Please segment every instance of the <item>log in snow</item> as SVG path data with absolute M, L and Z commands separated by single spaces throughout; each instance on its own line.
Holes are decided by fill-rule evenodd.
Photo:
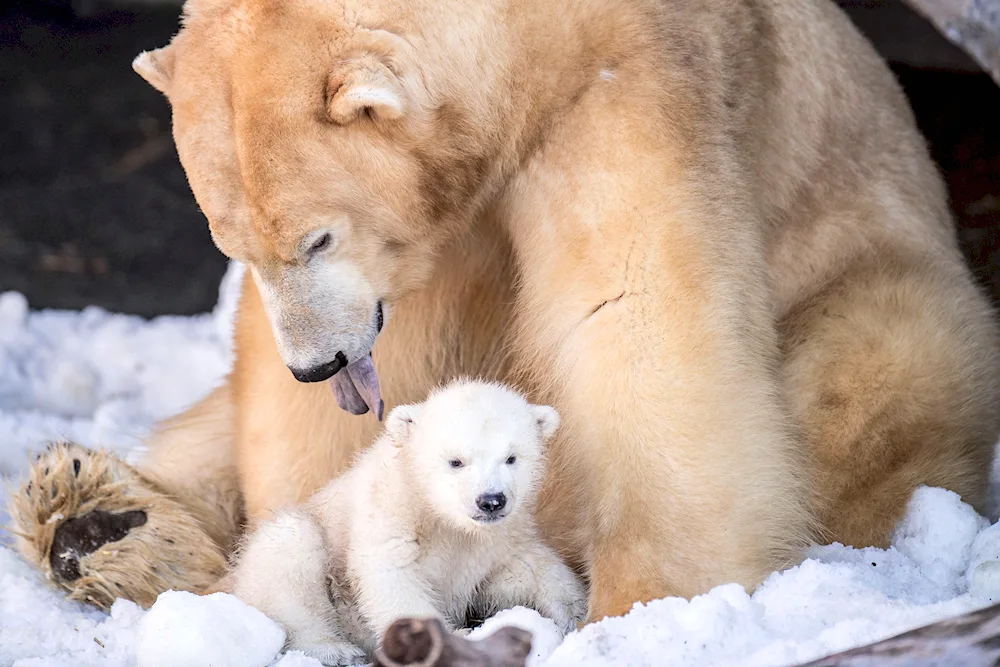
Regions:
M 951 619 L 925 626 L 871 645 L 836 654 L 799 667 L 983 667 L 996 665 L 1000 659 L 1000 604 Z
M 400 619 L 393 623 L 386 632 L 381 647 L 377 650 L 375 665 L 379 667 L 524 667 L 531 648 L 531 633 L 514 627 L 504 627 L 480 641 L 473 641 L 446 631 L 440 621 L 433 619 Z

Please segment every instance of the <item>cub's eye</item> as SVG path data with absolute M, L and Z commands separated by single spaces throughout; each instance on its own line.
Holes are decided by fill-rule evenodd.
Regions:
M 451 468 L 460 468 L 464 465 L 462 461 L 458 459 L 453 459 L 449 461 L 449 464 Z
M 516 461 L 516 456 L 511 455 L 506 461 L 506 465 L 513 465 Z
M 310 253 L 317 253 L 329 247 L 332 239 L 330 233 L 324 233 L 314 242 L 310 248 Z

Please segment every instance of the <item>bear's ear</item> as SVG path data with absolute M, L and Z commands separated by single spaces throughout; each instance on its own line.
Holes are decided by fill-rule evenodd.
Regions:
M 546 441 L 550 440 L 558 428 L 560 423 L 560 418 L 558 413 L 553 407 L 542 405 L 532 405 L 530 408 L 540 433 L 542 440 Z
M 150 51 L 144 51 L 135 57 L 132 63 L 133 69 L 153 87 L 169 97 L 169 90 L 173 73 L 174 55 L 170 45 Z
M 420 406 L 416 405 L 401 405 L 394 408 L 387 417 L 385 427 L 386 432 L 395 446 L 400 447 L 404 445 L 409 439 L 416 416 L 419 414 Z
M 326 102 L 327 114 L 331 121 L 339 125 L 348 125 L 365 115 L 378 120 L 391 120 L 401 118 L 406 110 L 406 98 L 404 90 L 396 75 L 374 57 L 369 56 L 348 62 L 331 73 L 327 81 Z

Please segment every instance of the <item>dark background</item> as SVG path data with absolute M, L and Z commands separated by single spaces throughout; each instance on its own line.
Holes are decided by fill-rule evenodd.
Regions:
M 31 0 L 0 11 L 0 289 L 25 292 L 32 307 L 80 308 L 90 305 L 143 315 L 196 313 L 212 309 L 226 261 L 211 243 L 207 224 L 195 205 L 172 144 L 168 103 L 130 69 L 130 61 L 142 50 L 164 45 L 176 30 L 179 5 L 165 0 L 108 4 L 100 0 Z M 898 2 L 871 0 L 838 0 L 891 64 L 911 100 L 921 128 L 948 183 L 964 251 L 983 286 L 1000 302 L 1000 97 L 1000 89 L 929 25 Z

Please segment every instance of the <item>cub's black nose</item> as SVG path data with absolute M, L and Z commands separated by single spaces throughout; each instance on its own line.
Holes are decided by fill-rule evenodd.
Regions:
M 338 352 L 332 361 L 309 368 L 303 369 L 289 368 L 296 380 L 304 383 L 321 382 L 329 379 L 347 365 L 346 357 L 343 352 Z
M 478 497 L 476 502 L 479 509 L 486 513 L 491 514 L 498 512 L 503 509 L 506 505 L 507 500 L 505 494 L 501 493 L 495 493 L 493 494 L 484 494 Z

